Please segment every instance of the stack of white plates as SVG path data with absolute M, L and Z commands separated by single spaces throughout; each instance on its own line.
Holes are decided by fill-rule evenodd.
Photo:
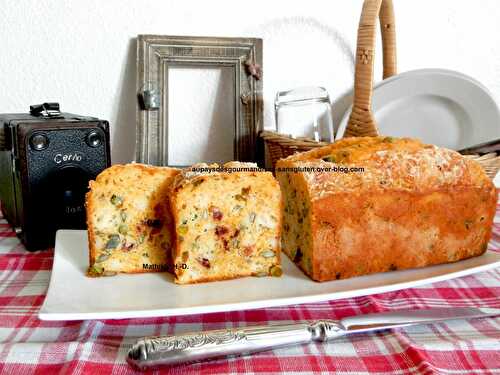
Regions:
M 490 92 L 480 83 L 474 79 L 458 72 L 436 69 L 423 69 L 399 74 L 383 81 L 375 86 L 373 96 L 373 112 L 378 124 L 379 134 L 401 137 L 411 137 L 418 138 L 426 143 L 457 150 L 500 138 L 500 110 Z M 340 124 L 335 138 L 340 139 L 343 135 L 351 112 L 352 106 L 345 114 Z

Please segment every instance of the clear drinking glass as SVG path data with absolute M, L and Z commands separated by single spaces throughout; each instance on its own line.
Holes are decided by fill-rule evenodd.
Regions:
M 330 99 L 327 91 L 321 87 L 303 87 L 287 91 L 278 92 L 275 101 L 275 112 L 277 129 L 278 133 L 289 135 L 295 138 L 304 137 L 310 138 L 318 141 L 333 142 L 334 138 L 332 117 Z

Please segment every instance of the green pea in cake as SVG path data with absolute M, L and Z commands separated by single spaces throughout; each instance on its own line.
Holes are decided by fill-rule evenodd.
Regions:
M 125 165 L 115 165 L 103 171 L 95 180 L 90 182 L 90 190 L 86 196 L 86 203 L 89 245 L 89 276 L 109 276 L 118 273 L 163 272 L 172 270 L 171 249 L 173 243 L 172 234 L 172 218 L 170 212 L 168 195 L 174 178 L 180 171 L 166 167 L 153 167 L 134 163 Z
M 216 164 L 209 166 L 205 164 L 196 165 L 178 175 L 175 180 L 170 198 L 172 212 L 175 224 L 175 245 L 173 259 L 176 279 L 176 283 L 184 284 L 228 279 L 247 276 L 280 276 L 282 272 L 280 265 L 280 242 L 282 218 L 281 208 L 282 202 L 280 186 L 271 173 L 258 171 L 256 164 L 232 162 L 224 165 L 223 170 Z

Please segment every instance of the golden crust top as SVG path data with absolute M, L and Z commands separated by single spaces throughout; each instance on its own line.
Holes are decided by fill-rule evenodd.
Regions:
M 278 173 L 286 168 L 302 168 L 297 173 L 302 173 L 310 190 L 309 192 L 312 200 L 320 199 L 332 193 L 394 190 L 418 192 L 423 192 L 450 187 L 476 187 L 495 188 L 478 163 L 465 157 L 454 151 L 422 143 L 417 140 L 405 138 L 401 139 L 389 137 L 365 137 L 363 138 L 348 138 L 324 147 L 283 159 L 277 163 Z M 306 172 L 303 168 L 309 168 Z
M 178 189 L 184 185 L 198 181 L 206 176 L 210 176 L 231 173 L 242 173 L 255 172 L 259 170 L 259 168 L 256 163 L 232 161 L 222 165 L 215 163 L 212 164 L 200 163 L 195 164 L 188 168 L 182 170 L 175 179 L 172 186 L 173 189 Z

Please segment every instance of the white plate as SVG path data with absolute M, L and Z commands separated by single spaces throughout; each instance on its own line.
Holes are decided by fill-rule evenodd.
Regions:
M 455 263 L 412 270 L 398 271 L 324 283 L 317 283 L 310 280 L 284 255 L 283 260 L 284 275 L 280 278 L 248 278 L 193 285 L 175 285 L 171 275 L 164 273 L 125 275 L 101 278 L 87 278 L 85 274 L 88 262 L 87 237 L 86 231 L 74 230 L 61 230 L 57 232 L 54 263 L 48 293 L 38 315 L 41 320 L 121 319 L 126 318 L 167 316 L 239 310 L 324 301 L 379 293 L 413 287 L 433 282 L 441 281 L 495 268 L 500 265 L 500 253 L 488 252 L 479 257 Z
M 373 102 L 373 111 L 381 134 L 402 137 L 413 137 L 418 138 L 425 142 L 452 149 L 459 149 L 500 138 L 500 111 L 490 92 L 481 84 L 472 78 L 457 72 L 437 69 L 426 69 L 408 72 L 394 76 L 377 84 L 374 89 Z M 342 138 L 352 109 L 352 105 L 345 114 L 338 128 L 336 139 Z

